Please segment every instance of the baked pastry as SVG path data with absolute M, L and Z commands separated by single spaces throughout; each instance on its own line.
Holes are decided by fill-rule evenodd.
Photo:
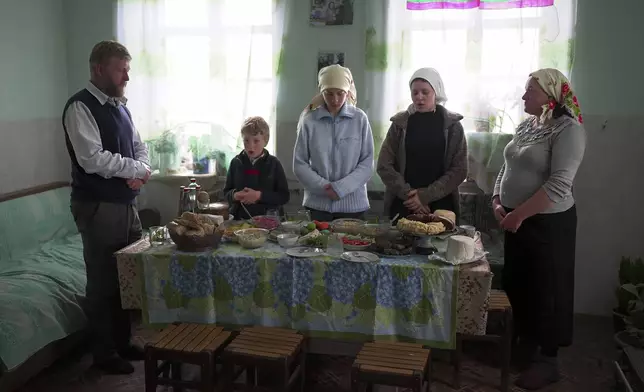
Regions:
M 166 225 L 169 231 L 180 236 L 195 236 L 202 237 L 206 235 L 213 235 L 219 224 L 214 217 L 206 215 L 197 214 L 190 212 L 184 212 L 180 218 L 175 219 Z
M 434 214 L 438 219 L 440 221 L 444 223 L 447 231 L 451 231 L 455 228 L 456 222 L 456 216 L 454 212 L 452 211 L 446 210 L 442 210 L 438 209 L 433 212 L 433 216 Z
M 440 221 L 439 217 L 433 214 L 412 214 L 408 216 L 407 217 L 408 220 L 416 221 L 426 223 L 434 222 L 438 222 Z
M 441 222 L 433 222 L 425 223 L 418 221 L 412 220 L 405 218 L 401 218 L 397 224 L 397 228 L 402 232 L 421 236 L 424 235 L 436 235 L 441 233 L 445 231 L 445 225 Z
M 408 255 L 412 253 L 413 241 L 413 237 L 403 236 L 396 239 L 389 239 L 382 237 L 376 238 L 370 249 L 378 253 L 386 255 L 398 256 L 403 255 Z
M 448 219 L 452 221 L 452 222 L 456 222 L 456 216 L 454 212 L 453 211 L 445 210 L 438 209 L 433 212 L 434 215 Z

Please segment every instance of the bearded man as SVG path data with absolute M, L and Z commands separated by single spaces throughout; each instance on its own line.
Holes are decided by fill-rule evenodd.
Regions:
M 131 56 L 123 45 L 114 41 L 102 41 L 95 45 L 90 56 L 90 81 L 85 88 L 72 96 L 64 106 L 63 121 L 67 148 L 71 159 L 72 175 L 71 210 L 82 237 L 87 278 L 85 311 L 93 337 L 93 353 L 95 366 L 110 374 L 130 374 L 135 370 L 129 360 L 143 360 L 142 351 L 130 344 L 131 324 L 128 313 L 121 306 L 116 260 L 113 253 L 141 238 L 143 229 L 134 203 L 139 190 L 151 176 L 147 149 L 135 128 L 123 94 L 129 78 Z

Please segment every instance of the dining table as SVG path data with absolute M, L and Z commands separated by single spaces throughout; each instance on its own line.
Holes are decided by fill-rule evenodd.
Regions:
M 233 242 L 222 242 L 218 248 L 200 252 L 180 252 L 174 244 L 152 245 L 144 238 L 116 252 L 121 301 L 123 309 L 140 309 L 145 323 L 152 326 L 161 326 L 176 322 L 216 323 L 227 326 L 259 325 L 294 328 L 312 337 L 344 341 L 363 341 L 377 339 L 420 342 L 431 347 L 453 349 L 456 343 L 456 334 L 485 335 L 487 321 L 487 306 L 493 275 L 484 255 L 479 261 L 454 266 L 419 254 L 400 256 L 379 255 L 378 262 L 352 262 L 324 253 L 307 258 L 289 256 L 285 249 L 274 243 L 268 242 L 258 249 L 245 249 Z M 477 247 L 482 251 L 482 243 L 478 240 Z

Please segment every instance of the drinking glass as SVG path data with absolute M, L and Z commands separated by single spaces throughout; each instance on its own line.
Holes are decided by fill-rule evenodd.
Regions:
M 370 214 L 365 216 L 365 222 L 369 224 L 377 224 L 381 223 L 386 222 L 385 218 L 384 218 L 379 215 L 374 215 Z
M 335 257 L 340 257 L 344 251 L 343 243 L 342 240 L 342 236 L 334 233 L 335 234 L 330 234 L 328 238 L 326 251 L 328 255 Z
M 311 220 L 311 215 L 310 211 L 305 209 L 302 209 L 297 211 L 298 220 L 303 221 L 310 222 Z
M 166 226 L 154 226 L 149 228 L 149 239 L 151 246 L 159 246 L 163 245 L 167 242 L 168 238 L 168 234 Z

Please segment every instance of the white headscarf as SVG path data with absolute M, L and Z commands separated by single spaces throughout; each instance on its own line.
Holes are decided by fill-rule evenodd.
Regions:
M 445 91 L 444 85 L 441 77 L 437 70 L 433 68 L 421 68 L 414 72 L 409 82 L 410 89 L 414 80 L 419 79 L 423 80 L 427 82 L 431 85 L 435 92 L 435 99 L 437 104 L 443 104 L 447 101 L 447 97 Z

